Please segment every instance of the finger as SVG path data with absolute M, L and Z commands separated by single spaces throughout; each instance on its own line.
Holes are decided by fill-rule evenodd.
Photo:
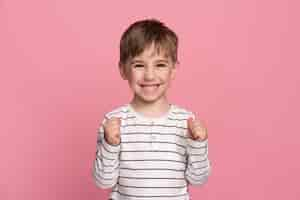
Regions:
M 203 121 L 198 120 L 194 120 L 193 127 L 194 129 L 200 127 L 201 129 L 205 129 L 205 125 L 204 125 Z
M 200 127 L 200 129 L 201 130 L 197 131 L 197 135 L 199 135 L 199 139 L 202 140 L 203 140 L 207 139 L 208 135 L 207 133 L 207 129 L 204 127 Z
M 200 135 L 196 134 L 194 134 L 193 137 L 194 140 L 198 140 L 201 139 Z
M 119 139 L 120 138 L 120 134 L 116 134 L 115 137 L 115 138 Z
M 187 126 L 188 124 L 188 130 L 189 128 L 192 132 L 193 131 L 194 125 L 193 124 L 193 120 L 194 122 L 193 118 L 189 117 L 191 118 L 188 118 L 187 122 L 188 122 Z
M 203 130 L 203 128 L 199 125 L 194 125 L 194 128 L 193 129 L 195 134 L 200 134 Z
M 201 121 L 195 120 L 193 121 L 192 134 L 193 138 L 197 140 L 198 139 L 202 140 L 206 138 L 207 136 L 207 131 L 205 127 L 206 126 L 203 126 Z
M 120 140 L 118 138 L 114 137 L 110 137 L 110 140 L 112 144 L 118 144 Z
M 194 124 L 195 120 L 191 117 L 187 119 L 188 123 L 188 133 L 189 135 L 188 136 L 193 139 L 195 139 L 195 128 Z

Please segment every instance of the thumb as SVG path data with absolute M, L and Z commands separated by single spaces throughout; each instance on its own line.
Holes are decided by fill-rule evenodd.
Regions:
M 188 130 L 189 135 L 193 137 L 193 129 L 194 127 L 193 123 L 194 119 L 191 117 L 189 117 L 187 121 L 188 128 L 189 132 Z

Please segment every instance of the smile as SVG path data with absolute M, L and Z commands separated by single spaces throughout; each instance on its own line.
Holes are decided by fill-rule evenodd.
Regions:
M 139 85 L 142 87 L 159 87 L 161 85 L 159 84 L 153 84 L 149 85 Z

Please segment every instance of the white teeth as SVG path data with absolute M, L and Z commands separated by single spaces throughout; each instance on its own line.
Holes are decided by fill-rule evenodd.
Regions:
M 158 87 L 160 85 L 158 84 L 154 85 L 140 85 L 143 87 Z

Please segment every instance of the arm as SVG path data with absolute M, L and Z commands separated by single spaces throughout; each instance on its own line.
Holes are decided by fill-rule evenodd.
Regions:
M 190 138 L 188 138 L 187 151 L 187 166 L 185 174 L 186 178 L 190 184 L 197 185 L 203 184 L 208 181 L 207 180 L 209 175 L 210 175 L 211 169 L 210 162 L 208 158 L 208 141 L 207 139 L 203 141 L 194 140 Z
M 207 180 L 211 172 L 211 167 L 210 162 L 208 158 L 208 137 L 206 128 L 201 121 L 195 120 L 195 116 L 193 113 L 187 121 L 188 125 L 187 152 L 187 166 L 185 174 L 186 178 L 190 184 L 204 184 Z
M 103 129 L 104 120 L 103 122 L 99 129 L 97 139 L 97 145 L 96 158 L 94 162 L 93 169 L 93 177 L 95 182 L 97 186 L 104 189 L 108 188 L 112 188 L 117 182 L 119 174 L 119 162 L 120 144 L 116 145 L 110 144 L 107 141 L 104 136 L 104 127 Z

